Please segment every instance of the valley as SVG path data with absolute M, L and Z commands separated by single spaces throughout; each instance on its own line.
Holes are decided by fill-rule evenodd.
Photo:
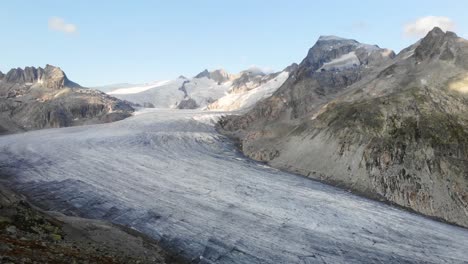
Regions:
M 213 124 L 226 112 L 193 110 L 145 109 L 126 119 L 111 123 L 54 129 L 46 129 L 0 137 L 0 167 L 8 187 L 27 196 L 30 201 L 43 209 L 60 212 L 69 215 L 104 220 L 129 227 L 148 235 L 167 247 L 197 263 L 463 263 L 467 263 L 468 230 L 442 223 L 377 202 L 362 198 L 345 191 L 294 174 L 283 172 L 247 158 L 241 154 L 230 140 L 216 131 Z

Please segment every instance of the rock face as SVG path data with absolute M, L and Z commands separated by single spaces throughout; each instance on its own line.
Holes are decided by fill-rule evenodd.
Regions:
M 81 87 L 77 84 L 72 82 L 68 79 L 63 71 L 59 68 L 50 65 L 46 65 L 44 69 L 40 67 L 39 68 L 31 67 L 26 67 L 24 70 L 20 68 L 12 69 L 6 74 L 5 78 L 5 82 L 12 83 L 21 84 L 34 83 L 36 82 L 41 84 L 45 87 L 53 89 L 60 89 L 64 87 Z
M 187 98 L 183 100 L 177 105 L 177 109 L 195 109 L 199 107 L 197 103 L 194 99 L 190 98 Z
M 48 65 L 44 69 L 31 67 L 12 69 L 0 79 L 0 133 L 7 133 L 51 127 L 59 127 L 115 121 L 127 117 L 133 112 L 133 108 L 127 103 L 97 91 L 84 88 L 69 80 L 65 74 L 60 68 Z
M 220 84 L 231 80 L 234 78 L 234 75 L 232 75 L 228 73 L 224 70 L 223 69 L 219 69 L 212 71 L 211 72 L 206 69 L 205 70 L 193 77 L 199 79 L 205 77 L 209 79 L 211 79 Z
M 273 166 L 292 171 L 344 187 L 378 199 L 383 199 L 414 210 L 423 214 L 468 227 L 468 94 L 468 42 L 452 33 L 435 28 L 424 39 L 402 51 L 395 57 L 390 51 L 335 37 L 321 37 L 299 67 L 273 96 L 259 104 L 245 115 L 228 117 L 220 121 L 219 130 L 238 139 L 245 154 L 255 159 L 267 162 Z

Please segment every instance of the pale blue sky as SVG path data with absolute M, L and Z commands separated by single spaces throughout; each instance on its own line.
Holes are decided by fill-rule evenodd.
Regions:
M 443 20 L 461 36 L 468 37 L 468 0 L 384 1 L 293 1 L 253 1 L 179 1 L 175 0 L 169 1 L 52 1 L 42 0 L 38 1 L 5 1 L 0 4 L 0 22 L 2 27 L 0 69 L 3 73 L 13 67 L 43 66 L 47 63 L 62 67 L 71 79 L 85 86 L 125 82 L 138 83 L 173 78 L 181 75 L 192 76 L 206 68 L 211 69 L 222 67 L 231 72 L 237 72 L 253 65 L 280 70 L 293 62 L 300 62 L 320 35 L 336 35 L 355 39 L 361 42 L 378 45 L 399 51 L 418 39 L 404 34 L 405 25 L 425 16 L 440 16 L 450 20 Z M 64 20 L 49 20 L 55 16 Z

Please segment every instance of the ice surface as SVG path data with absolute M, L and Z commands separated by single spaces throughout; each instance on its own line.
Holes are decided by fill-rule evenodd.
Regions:
M 135 228 L 201 263 L 468 263 L 468 230 L 441 223 L 373 201 L 368 200 L 306 178 L 279 171 L 248 159 L 237 152 L 233 144 L 215 131 L 211 120 L 224 113 L 196 111 L 147 110 L 143 113 L 119 122 L 107 124 L 36 131 L 0 137 L 0 166 L 12 188 L 25 194 L 34 202 L 48 209 L 87 217 L 104 219 Z

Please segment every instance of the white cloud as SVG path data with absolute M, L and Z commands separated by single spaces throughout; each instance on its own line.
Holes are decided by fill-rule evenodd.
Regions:
M 68 34 L 72 34 L 77 32 L 77 26 L 73 24 L 69 23 L 66 23 L 64 19 L 59 17 L 50 17 L 48 21 L 48 28 L 51 30 L 60 32 Z
M 449 30 L 452 31 L 455 29 L 455 22 L 451 19 L 447 17 L 439 16 L 425 16 L 427 17 L 422 17 L 412 22 L 405 25 L 404 28 L 404 32 L 405 36 L 410 37 L 423 37 L 431 30 L 436 26 L 440 28 L 445 31 Z
M 251 65 L 247 70 L 253 73 L 262 73 L 269 74 L 274 72 L 274 70 L 270 67 L 263 67 L 255 65 Z

